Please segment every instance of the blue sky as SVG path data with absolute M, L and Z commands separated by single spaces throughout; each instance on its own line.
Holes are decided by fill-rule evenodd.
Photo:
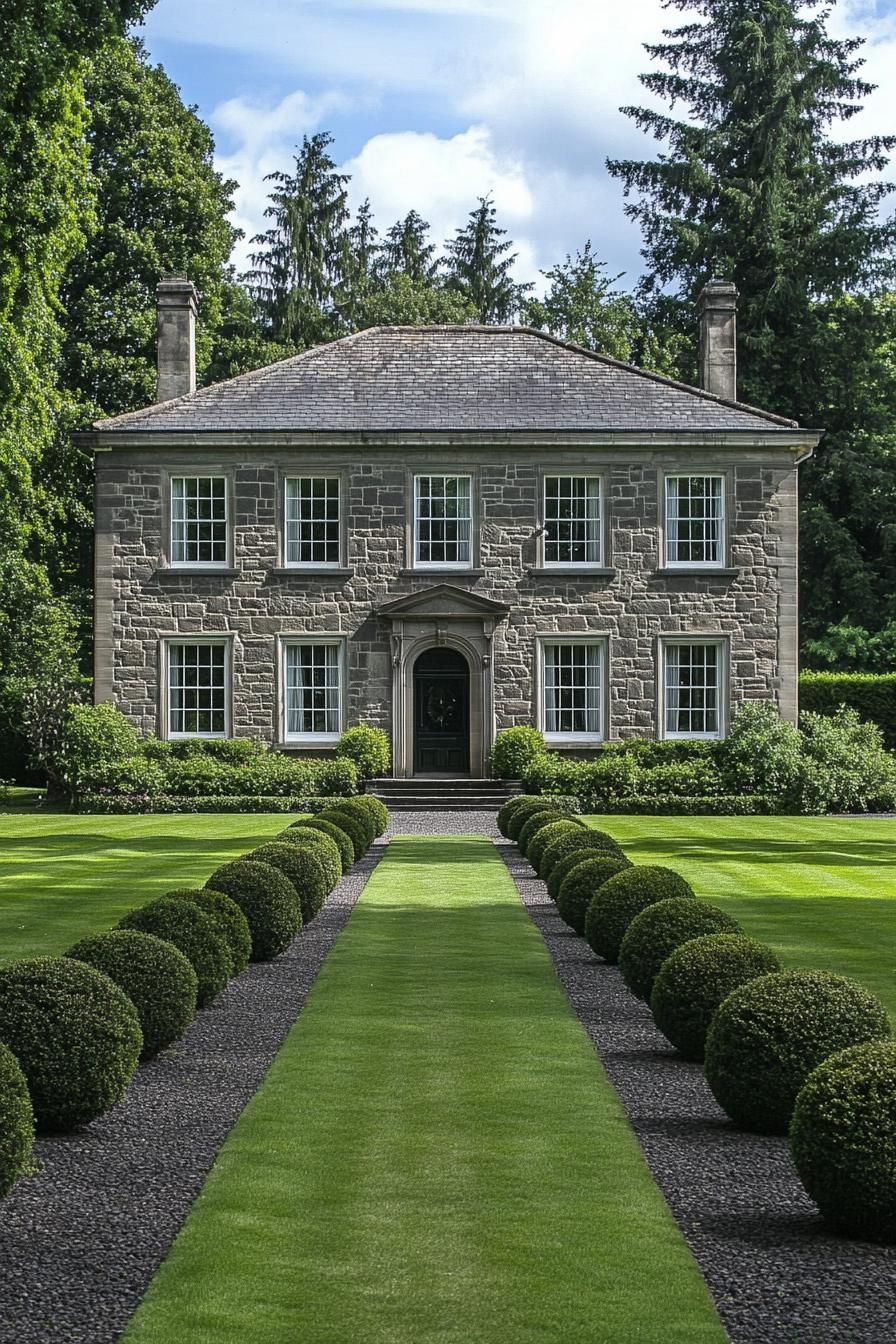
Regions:
M 414 206 L 431 221 L 438 241 L 462 223 L 478 195 L 491 191 L 518 249 L 518 277 L 528 280 L 591 238 L 599 255 L 631 282 L 639 271 L 638 231 L 625 220 L 620 186 L 606 176 L 606 156 L 641 156 L 650 145 L 618 110 L 621 104 L 645 101 L 636 75 L 647 67 L 642 45 L 678 18 L 655 0 L 315 0 L 159 0 L 142 33 L 153 58 L 161 63 L 215 131 L 220 168 L 239 181 L 236 220 L 249 234 L 261 228 L 266 191 L 264 173 L 289 164 L 292 149 L 304 134 L 326 129 L 335 135 L 334 155 L 352 176 L 353 204 L 369 194 L 381 229 Z M 883 85 L 849 134 L 896 132 L 896 0 L 841 0 L 832 19 L 833 31 L 867 37 L 868 78 Z

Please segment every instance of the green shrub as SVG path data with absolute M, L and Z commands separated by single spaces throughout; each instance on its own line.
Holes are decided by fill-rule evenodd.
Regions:
M 330 808 L 320 815 L 320 819 L 330 822 L 338 826 L 348 837 L 352 844 L 354 855 L 354 861 L 360 860 L 367 851 L 371 842 L 368 838 L 369 831 L 360 818 L 339 811 L 334 808 Z
M 556 863 L 562 858 L 575 851 L 586 850 L 595 850 L 609 857 L 624 858 L 623 850 L 614 839 L 605 832 L 587 826 L 576 832 L 567 832 L 553 840 L 546 846 L 542 854 L 540 875 L 544 880 L 549 881 Z
M 508 824 L 516 809 L 526 803 L 543 801 L 535 795 L 517 794 L 504 803 L 497 813 L 497 826 L 501 835 L 509 840 Z
M 85 964 L 63 957 L 43 957 L 9 963 L 0 968 L 0 1040 L 14 1053 L 27 1081 L 37 1125 L 41 1131 L 65 1131 L 87 1123 L 120 1101 L 136 1069 L 143 1043 L 137 1012 L 127 995 L 104 974 Z
M 592 761 L 577 761 L 548 756 L 535 762 L 525 774 L 524 786 L 528 791 L 547 794 L 572 794 L 588 800 L 593 810 L 600 810 L 602 803 L 626 797 L 637 791 L 643 770 L 633 753 L 602 750 L 597 759 Z
M 342 864 L 340 850 L 331 838 L 318 829 L 301 826 L 291 826 L 282 831 L 276 838 L 275 843 L 295 845 L 314 851 L 323 869 L 328 893 L 336 886 L 342 874 Z
M 207 887 L 178 889 L 165 893 L 165 899 L 183 899 L 191 901 L 201 910 L 210 917 L 227 944 L 231 962 L 230 971 L 231 977 L 241 974 L 248 966 L 251 955 L 251 934 L 247 920 L 239 906 L 227 895 Z
M 778 796 L 784 810 L 793 805 L 802 767 L 802 742 L 797 728 L 781 718 L 775 705 L 767 701 L 745 703 L 735 714 L 727 737 L 718 747 L 724 791 L 733 794 Z
M 696 899 L 692 888 L 679 874 L 665 867 L 636 865 L 629 867 L 612 877 L 599 888 L 587 910 L 585 924 L 585 936 L 593 951 L 611 963 L 618 961 L 622 941 L 632 920 L 644 909 L 663 900 L 677 897 Z
M 896 760 L 884 747 L 880 731 L 875 724 L 861 722 L 855 710 L 843 709 L 830 717 L 814 714 L 801 714 L 800 722 L 803 744 L 803 765 L 800 783 L 799 810 L 806 814 L 889 811 L 896 807 Z
M 797 1096 L 790 1129 L 790 1143 L 796 1169 L 806 1189 L 824 1217 L 840 1232 L 865 1239 L 893 1243 L 896 1235 L 896 1042 L 884 1041 L 853 1046 L 836 1053 L 817 1067 L 809 1076 Z
M 154 798 L 163 793 L 166 785 L 166 773 L 158 763 L 140 756 L 134 756 L 112 761 L 101 760 L 91 765 L 85 765 L 80 771 L 78 800 L 93 793 L 108 792 L 113 794 L 140 795 L 147 798 Z
M 60 771 L 74 799 L 84 790 L 83 779 L 86 772 L 98 766 L 137 756 L 140 742 L 137 732 L 121 712 L 109 703 L 79 704 L 72 706 L 63 730 L 60 754 Z
M 560 858 L 553 865 L 547 883 L 548 894 L 555 903 L 557 901 L 562 884 L 566 877 L 580 865 L 595 857 L 613 857 L 605 855 L 601 851 L 587 848 L 574 850 Z
M 656 1025 L 684 1058 L 700 1062 L 704 1059 L 706 1038 L 712 1019 L 720 1005 L 736 988 L 758 977 L 782 970 L 779 959 L 769 947 L 739 934 L 715 933 L 694 938 L 677 947 L 663 963 L 654 981 L 650 1002 Z
M 333 805 L 333 797 L 308 796 L 224 795 L 183 797 L 165 794 L 152 797 L 130 794 L 85 793 L 78 798 L 77 811 L 82 814 L 111 815 L 234 813 L 321 813 Z
M 391 763 L 390 739 L 382 729 L 366 725 L 357 725 L 344 731 L 335 749 L 336 756 L 351 761 L 356 767 L 358 778 L 363 781 L 388 774 Z
M 231 968 L 231 956 L 227 943 L 212 918 L 190 901 L 158 898 L 128 913 L 117 925 L 122 929 L 133 929 L 152 934 L 171 943 L 183 953 L 196 973 L 198 981 L 197 1003 L 200 1008 L 209 1003 L 227 984 Z
M 561 811 L 554 809 L 543 809 L 532 813 L 524 823 L 518 835 L 516 843 L 522 855 L 528 857 L 528 844 L 539 831 L 555 822 L 567 820 Z
M 578 818 L 568 817 L 561 814 L 556 820 L 539 827 L 535 834 L 528 840 L 527 845 L 526 856 L 533 869 L 540 875 L 541 865 L 544 852 L 548 845 L 555 839 L 571 830 L 579 830 L 586 829 L 585 824 Z M 542 816 L 546 814 L 536 814 Z
M 330 838 L 336 846 L 339 853 L 342 873 L 348 872 L 355 860 L 354 848 L 350 839 L 344 830 L 334 823 L 315 816 L 314 818 L 291 823 L 291 827 L 302 830 L 313 830 Z
M 335 803 L 329 812 L 350 818 L 355 824 L 363 829 L 365 840 L 365 850 L 370 847 L 376 837 L 376 826 L 370 814 L 359 810 L 353 806 L 353 800 L 347 799 Z
M 619 968 L 626 985 L 635 996 L 649 1003 L 656 976 L 669 955 L 680 945 L 700 937 L 715 934 L 741 934 L 742 930 L 735 919 L 722 909 L 701 900 L 696 901 L 691 897 L 674 897 L 651 905 L 634 917 L 625 934 L 619 951 Z
M 767 1133 L 787 1133 L 796 1097 L 811 1072 L 832 1054 L 847 1047 L 890 1037 L 890 1026 L 885 1008 L 875 996 L 853 981 L 827 972 L 798 970 L 763 976 L 739 987 L 724 1000 L 713 1019 L 706 1041 L 705 1071 L 708 1084 L 721 1107 L 740 1128 Z
M 801 711 L 833 716 L 842 706 L 855 710 L 863 721 L 871 721 L 881 729 L 885 746 L 890 750 L 896 750 L 896 673 L 845 673 L 814 671 L 806 671 L 801 674 L 799 681 L 799 699 Z
M 302 927 L 301 909 L 297 892 L 291 882 L 277 869 L 268 864 L 245 860 L 238 860 L 221 866 L 208 878 L 207 888 L 227 894 L 239 907 L 247 919 L 252 939 L 251 959 L 256 962 L 271 960 L 288 947 Z
M 521 832 L 529 819 L 539 813 L 547 812 L 554 814 L 565 815 L 551 799 L 539 798 L 523 804 L 514 810 L 508 822 L 508 838 L 515 843 L 518 843 Z
M 542 733 L 532 726 L 517 726 L 498 733 L 491 748 L 490 759 L 491 772 L 495 777 L 503 779 L 521 779 L 526 772 L 546 751 L 545 739 Z
M 321 908 L 330 889 L 325 862 L 315 848 L 281 843 L 276 841 L 259 847 L 246 856 L 250 861 L 264 863 L 276 868 L 291 882 L 297 893 L 301 910 L 303 927 L 311 922 Z
M 20 1176 L 30 1169 L 35 1124 L 34 1115 L 26 1079 L 14 1054 L 4 1045 L 0 1043 L 0 1200 L 6 1196 Z
M 151 934 L 134 930 L 115 929 L 81 940 L 66 953 L 67 957 L 86 964 L 105 974 L 125 993 L 136 1009 L 143 1037 L 142 1060 L 149 1059 L 174 1041 L 181 1038 L 193 1020 L 197 1008 L 198 979 L 193 967 L 181 951 L 170 942 Z
M 339 809 L 350 813 L 359 813 L 368 818 L 373 827 L 375 838 L 382 836 L 389 825 L 389 813 L 385 805 L 377 798 L 370 794 L 366 793 L 341 800 Z
M 557 909 L 562 919 L 580 936 L 584 933 L 586 912 L 596 892 L 609 878 L 631 866 L 627 859 L 614 858 L 602 854 L 582 859 L 567 876 L 560 887 L 557 898 Z

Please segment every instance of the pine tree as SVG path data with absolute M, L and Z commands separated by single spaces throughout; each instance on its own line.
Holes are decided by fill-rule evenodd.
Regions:
M 404 218 L 396 222 L 388 231 L 381 251 L 380 272 L 384 277 L 397 274 L 404 274 L 414 283 L 432 283 L 437 275 L 440 266 L 435 258 L 435 244 L 429 242 L 429 223 L 413 208 Z
M 328 150 L 334 138 L 323 131 L 309 138 L 305 135 L 300 153 L 294 159 L 294 173 L 273 172 L 265 180 L 275 183 L 264 216 L 273 221 L 269 229 L 251 240 L 261 249 L 250 257 L 252 268 L 245 277 L 262 310 L 271 339 L 284 344 L 309 345 L 338 334 L 338 318 L 334 305 L 345 259 L 344 230 L 349 217 L 346 188 L 349 178 L 338 172 Z
M 478 206 L 471 212 L 466 226 L 457 230 L 454 238 L 446 243 L 446 263 L 450 286 L 470 301 L 481 323 L 506 323 L 513 320 L 532 285 L 514 282 L 511 271 L 518 255 L 511 252 L 512 242 L 504 241 L 507 231 L 498 226 L 496 208 L 491 197 L 480 197 Z
M 378 268 L 382 250 L 368 197 L 358 209 L 353 224 L 343 233 L 343 256 L 341 266 L 341 280 L 337 291 L 336 305 L 341 318 L 349 330 L 355 330 L 367 324 L 366 315 L 372 296 L 379 288 Z

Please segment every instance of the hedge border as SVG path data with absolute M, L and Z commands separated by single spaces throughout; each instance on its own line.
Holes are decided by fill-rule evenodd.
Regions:
M 304 813 L 317 814 L 345 800 L 342 796 L 287 797 L 264 795 L 233 796 L 229 795 L 212 795 L 192 797 L 167 795 L 152 797 L 139 795 L 86 794 L 81 798 L 75 812 L 92 815 L 198 813 L 230 812 L 235 813 Z

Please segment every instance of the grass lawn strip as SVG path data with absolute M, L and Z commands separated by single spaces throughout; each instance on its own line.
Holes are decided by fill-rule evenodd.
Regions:
M 253 964 L 195 1019 L 184 1040 L 138 1070 L 124 1101 L 79 1133 L 38 1140 L 36 1155 L 43 1167 L 37 1177 L 21 1179 L 3 1203 L 0 1236 L 3 1287 L 0 1296 L 0 1340 L 5 1344 L 112 1344 L 117 1341 L 179 1230 L 230 1130 L 259 1085 L 302 1007 L 322 963 L 346 923 L 355 900 L 383 850 L 378 845 L 344 877 L 316 918 L 276 961 Z
M 615 1096 L 555 977 L 541 939 L 525 913 L 499 856 L 487 839 L 396 839 L 375 873 L 267 1078 L 227 1142 L 190 1218 L 126 1335 L 127 1344 L 347 1344 L 430 1344 L 461 1340 L 466 1344 L 589 1344 L 628 1341 L 693 1344 L 725 1338 L 702 1279 L 649 1173 Z
M 896 820 L 839 818 L 627 817 L 588 817 L 590 823 L 613 834 L 634 863 L 665 864 L 684 875 L 699 896 L 718 905 L 741 922 L 748 934 L 774 947 L 788 967 L 827 970 L 851 976 L 881 997 L 896 1020 Z
M 214 868 L 272 838 L 295 818 L 278 814 L 180 814 L 106 817 L 66 815 L 0 816 L 0 961 L 22 957 L 62 954 L 80 938 L 108 929 L 132 909 L 175 888 L 203 885 Z
M 728 1124 L 708 1089 L 700 1066 L 678 1060 L 656 1029 L 646 1007 L 629 993 L 617 968 L 595 958 L 585 942 L 565 926 L 545 889 L 513 845 L 501 844 L 501 850 L 516 881 L 522 899 L 550 951 L 560 982 L 599 1053 L 614 1087 L 625 1106 L 654 1175 L 706 1278 L 734 1344 L 876 1344 L 892 1338 L 896 1307 L 896 1283 L 892 1271 L 892 1248 L 832 1236 L 825 1228 L 796 1175 L 786 1139 L 740 1132 Z

